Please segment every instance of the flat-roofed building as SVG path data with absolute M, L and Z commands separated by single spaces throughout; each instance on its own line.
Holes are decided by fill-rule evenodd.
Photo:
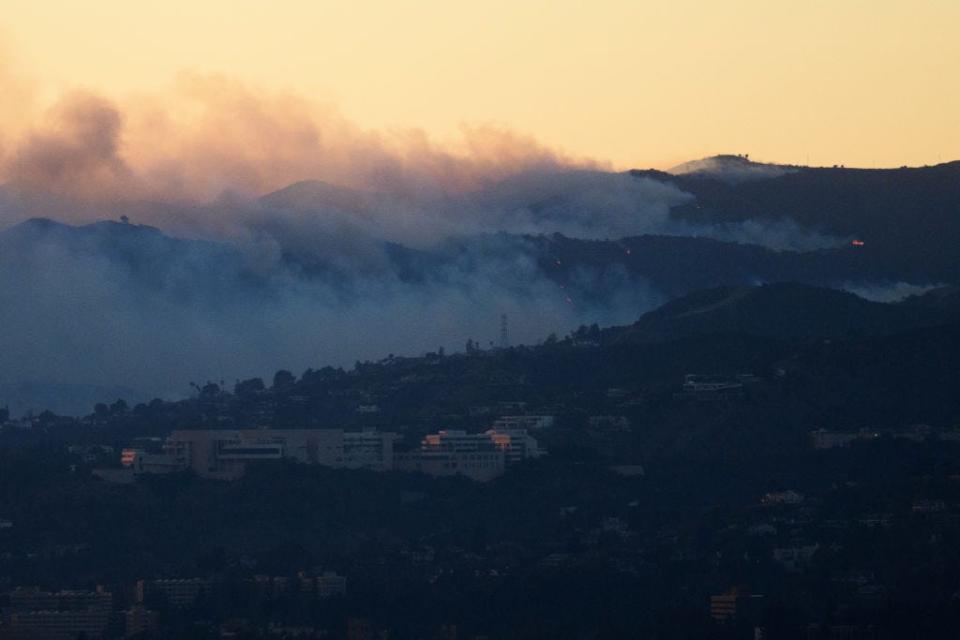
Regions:
M 348 468 L 364 468 L 379 471 L 385 471 L 393 468 L 394 455 L 393 451 L 394 443 L 400 438 L 396 434 L 376 431 L 377 430 L 365 430 L 358 432 L 342 432 L 342 455 L 341 464 L 329 466 L 342 466 Z
M 156 632 L 159 626 L 159 616 L 157 612 L 146 608 L 142 605 L 133 605 L 133 606 L 124 612 L 124 633 L 125 637 L 133 637 Z
M 124 468 L 132 470 L 134 475 L 147 474 L 158 474 L 173 473 L 181 471 L 185 468 L 181 461 L 175 456 L 168 454 L 147 453 L 143 452 L 136 452 L 133 456 L 129 466 Z
M 461 430 L 442 430 L 434 434 L 426 435 L 421 442 L 421 451 L 466 452 L 475 452 L 496 449 L 492 441 L 485 433 L 477 433 L 471 434 Z
M 499 417 L 490 428 L 497 429 L 521 429 L 534 430 L 552 427 L 556 419 L 551 415 L 508 415 Z
M 484 433 L 494 444 L 496 448 L 504 453 L 507 465 L 519 463 L 524 460 L 538 458 L 546 453 L 540 448 L 537 440 L 524 429 L 504 429 L 491 429 Z
M 109 610 L 112 606 L 112 594 L 101 587 L 93 591 L 66 590 L 53 592 L 42 590 L 36 587 L 18 587 L 9 593 L 10 608 L 15 611 L 56 610 L 82 610 L 92 608 Z
M 435 434 L 429 434 L 422 439 L 420 450 L 396 454 L 394 467 L 400 470 L 420 472 L 436 476 L 463 475 L 479 481 L 486 481 L 502 475 L 507 465 L 518 463 L 524 459 L 539 457 L 543 452 L 539 448 L 536 440 L 523 429 L 491 429 L 485 432 L 471 434 L 461 430 L 442 430 Z
M 140 448 L 124 448 L 121 452 L 121 464 L 125 467 L 132 467 L 135 461 L 137 456 L 145 453 L 145 450 Z
M 337 429 L 245 429 L 241 430 L 181 430 L 173 432 L 166 441 L 164 457 L 154 460 L 154 464 L 167 463 L 181 469 L 189 469 L 201 477 L 229 480 L 242 476 L 248 464 L 263 461 L 289 459 L 308 464 L 316 464 L 340 468 L 362 468 L 381 471 L 393 468 L 393 446 L 398 438 L 397 434 L 370 430 L 359 432 L 347 432 Z
M 209 593 L 213 587 L 213 581 L 203 578 L 186 578 L 184 579 L 165 579 L 143 580 L 138 581 L 135 590 L 137 600 L 141 603 L 147 603 L 161 601 L 175 608 L 182 609 L 191 607 L 200 597 Z
M 395 454 L 395 468 L 402 471 L 425 473 L 432 476 L 447 476 L 462 475 L 474 480 L 484 482 L 495 478 L 503 474 L 505 467 L 505 457 L 503 452 L 491 449 L 486 451 L 457 451 L 423 450 Z
M 435 476 L 463 475 L 478 481 L 490 480 L 502 474 L 505 466 L 505 454 L 486 433 L 470 434 L 462 430 L 442 430 L 437 433 L 425 436 L 418 451 L 396 454 L 395 467 L 401 470 L 419 472 Z
M 8 624 L 9 632 L 3 637 L 43 640 L 74 640 L 79 637 L 95 639 L 104 637 L 110 622 L 110 610 L 70 610 L 66 611 L 44 610 L 10 613 Z
M 732 588 L 723 594 L 710 596 L 710 614 L 713 619 L 720 622 L 737 619 L 756 620 L 764 603 L 764 596 L 750 593 L 744 589 Z
M 347 578 L 331 571 L 324 571 L 322 574 L 316 577 L 316 585 L 317 597 L 324 598 L 346 594 Z
M 54 640 L 72 640 L 79 636 L 95 639 L 106 636 L 111 620 L 113 603 L 112 594 L 99 586 L 96 591 L 69 591 L 49 592 L 34 588 L 17 588 L 9 594 L 10 612 L 7 618 L 6 631 L 3 637 L 16 638 L 40 638 Z
M 858 431 L 834 431 L 823 429 L 810 432 L 811 443 L 815 449 L 829 449 L 847 446 L 854 442 L 861 441 L 871 441 L 880 438 L 881 434 L 877 431 L 862 429 Z

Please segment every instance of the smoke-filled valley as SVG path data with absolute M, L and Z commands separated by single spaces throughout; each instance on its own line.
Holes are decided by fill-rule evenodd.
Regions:
M 468 129 L 457 147 L 441 147 L 417 132 L 365 133 L 331 110 L 323 111 L 289 97 L 264 96 L 221 79 L 192 79 L 181 85 L 175 105 L 156 97 L 121 106 L 93 94 L 70 94 L 19 136 L 5 135 L 0 194 L 0 387 L 16 411 L 44 404 L 67 412 L 87 410 L 88 394 L 74 402 L 66 389 L 88 387 L 102 394 L 121 386 L 132 399 L 186 394 L 188 383 L 266 375 L 279 368 L 299 369 L 436 350 L 460 350 L 469 338 L 484 346 L 500 343 L 500 315 L 507 315 L 511 342 L 529 344 L 585 324 L 624 324 L 678 295 L 715 286 L 790 281 L 845 288 L 878 299 L 894 298 L 960 279 L 951 247 L 960 237 L 955 206 L 960 165 L 878 171 L 773 166 L 730 155 L 660 171 L 613 172 L 594 162 L 572 159 L 513 133 L 491 128 Z M 895 187 L 898 201 L 883 197 Z
M 712 286 L 791 281 L 843 287 L 882 297 L 892 291 L 919 292 L 931 284 L 956 281 L 949 264 L 852 244 L 851 226 L 844 218 L 813 225 L 795 215 L 756 215 L 734 221 L 704 216 L 691 186 L 734 191 L 746 186 L 703 176 L 639 175 L 568 169 L 523 173 L 471 192 L 421 195 L 384 194 L 304 181 L 257 199 L 228 194 L 208 204 L 109 201 L 95 204 L 9 187 L 3 191 L 6 220 L 25 219 L 0 232 L 0 272 L 2 379 L 8 390 L 23 382 L 63 385 L 126 386 L 133 397 L 186 394 L 189 382 L 266 375 L 280 367 L 296 369 L 440 349 L 459 350 L 468 338 L 482 345 L 499 341 L 499 318 L 508 315 L 511 341 L 528 344 L 584 324 L 624 324 L 677 295 Z M 73 224 L 33 216 L 40 211 L 68 221 L 108 215 L 115 220 Z M 824 175 L 843 181 L 842 170 Z M 763 181 L 789 180 L 797 172 Z

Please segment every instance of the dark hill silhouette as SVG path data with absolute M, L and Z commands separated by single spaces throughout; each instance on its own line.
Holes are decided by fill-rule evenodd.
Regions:
M 593 241 L 573 239 L 556 235 L 528 239 L 537 248 L 545 270 L 569 281 L 580 269 L 620 270 L 646 280 L 671 297 L 710 287 L 748 285 L 763 282 L 791 281 L 829 287 L 849 282 L 871 282 L 890 283 L 906 279 L 903 272 L 879 259 L 871 249 L 850 246 L 806 252 L 778 251 L 755 245 L 720 241 L 707 238 L 650 235 L 627 238 L 617 241 Z M 915 282 L 929 282 L 925 276 L 919 276 Z
M 960 317 L 960 286 L 946 286 L 933 289 L 921 295 L 912 296 L 903 301 L 904 306 L 912 306 L 930 309 L 934 309 L 951 316 L 956 316 Z
M 662 341 L 704 334 L 737 333 L 787 340 L 852 338 L 858 336 L 881 336 L 921 327 L 940 325 L 960 318 L 956 308 L 927 304 L 928 297 L 911 299 L 909 303 L 890 304 L 869 301 L 850 293 L 798 284 L 781 283 L 754 287 L 725 287 L 699 291 L 674 300 L 643 316 L 633 325 L 611 333 L 609 338 L 618 343 Z
M 859 284 L 884 285 L 906 280 L 905 273 L 870 247 L 843 247 L 806 252 L 778 251 L 760 246 L 693 237 L 649 235 L 612 240 L 581 240 L 560 235 L 524 236 L 505 233 L 475 235 L 447 240 L 435 246 L 417 249 L 367 236 L 355 228 L 347 245 L 325 236 L 318 241 L 293 235 L 281 229 L 276 237 L 280 252 L 267 271 L 253 264 L 242 248 L 236 244 L 171 237 L 150 226 L 108 222 L 74 226 L 43 219 L 32 219 L 0 232 L 0 246 L 5 260 L 22 265 L 42 246 L 57 248 L 63 256 L 99 259 L 120 267 L 137 282 L 149 287 L 180 287 L 183 295 L 220 297 L 253 286 L 269 288 L 271 274 L 280 269 L 299 278 L 318 279 L 341 289 L 361 279 L 390 278 L 409 283 L 457 281 L 465 277 L 483 280 L 497 270 L 489 268 L 522 260 L 536 265 L 539 276 L 565 290 L 574 303 L 607 305 L 626 291 L 644 288 L 669 298 L 720 286 L 747 286 L 765 282 L 796 282 L 825 287 Z M 917 283 L 930 282 L 920 269 L 908 268 Z
M 684 219 L 701 223 L 733 222 L 751 219 L 791 219 L 803 226 L 844 237 L 859 238 L 876 258 L 907 277 L 926 278 L 930 281 L 953 282 L 960 280 L 960 265 L 955 247 L 960 246 L 960 161 L 925 167 L 890 169 L 870 169 L 793 167 L 765 179 L 730 181 L 707 172 L 676 175 L 652 171 L 632 171 L 632 175 L 666 181 L 695 196 L 695 200 L 672 208 L 672 214 Z
M 960 397 L 957 393 L 957 364 L 960 359 L 960 323 L 921 328 L 889 335 L 815 344 L 782 363 L 796 380 L 798 392 L 814 400 L 820 410 L 833 417 L 834 424 L 844 424 L 854 427 L 870 427 L 874 425 L 901 425 L 922 422 L 943 425 L 955 425 L 960 407 Z

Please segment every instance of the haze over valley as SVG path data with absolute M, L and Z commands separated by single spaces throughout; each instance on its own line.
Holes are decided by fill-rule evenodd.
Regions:
M 846 289 L 875 299 L 894 300 L 958 279 L 951 248 L 960 238 L 960 227 L 948 211 L 957 194 L 960 164 L 901 170 L 814 169 L 757 164 L 739 156 L 724 156 L 670 173 L 643 171 L 621 173 L 564 166 L 525 169 L 466 192 L 374 191 L 305 180 L 256 198 L 225 194 L 212 202 L 86 201 L 10 183 L 2 189 L 2 212 L 8 226 L 0 233 L 0 290 L 5 301 L 0 349 L 7 360 L 1 383 L 19 391 L 16 409 L 30 409 L 32 400 L 52 401 L 70 386 L 125 387 L 133 398 L 176 397 L 189 392 L 188 382 L 266 375 L 280 366 L 299 370 L 320 364 L 343 366 L 392 353 L 410 355 L 436 350 L 459 351 L 467 339 L 498 343 L 500 315 L 507 314 L 513 343 L 536 343 L 551 333 L 564 334 L 582 324 L 625 324 L 678 295 L 716 286 L 792 281 Z M 899 200 L 892 203 L 876 193 L 877 184 L 897 183 Z M 920 201 L 928 203 L 920 216 L 908 213 Z M 43 393 L 33 400 L 24 383 Z M 83 410 L 67 400 L 62 409 Z M 109 210 L 111 220 L 96 219 Z

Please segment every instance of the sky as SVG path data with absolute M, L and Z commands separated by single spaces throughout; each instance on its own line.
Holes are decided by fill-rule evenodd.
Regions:
M 919 165 L 960 158 L 960 37 L 960 3 L 955 0 L 831 0 L 827 1 L 729 0 L 458 1 L 170 0 L 159 2 L 124 0 L 3 0 L 0 15 L 0 67 L 20 79 L 17 89 L 35 105 L 45 106 L 66 92 L 83 89 L 116 99 L 163 90 L 185 74 L 216 74 L 264 91 L 293 94 L 321 105 L 332 105 L 363 130 L 418 129 L 439 142 L 456 136 L 462 125 L 503 127 L 571 157 L 596 159 L 617 168 L 668 166 L 716 153 L 748 153 L 761 160 L 819 165 L 878 166 Z M 0 116 L 13 123 L 18 116 L 0 107 Z

